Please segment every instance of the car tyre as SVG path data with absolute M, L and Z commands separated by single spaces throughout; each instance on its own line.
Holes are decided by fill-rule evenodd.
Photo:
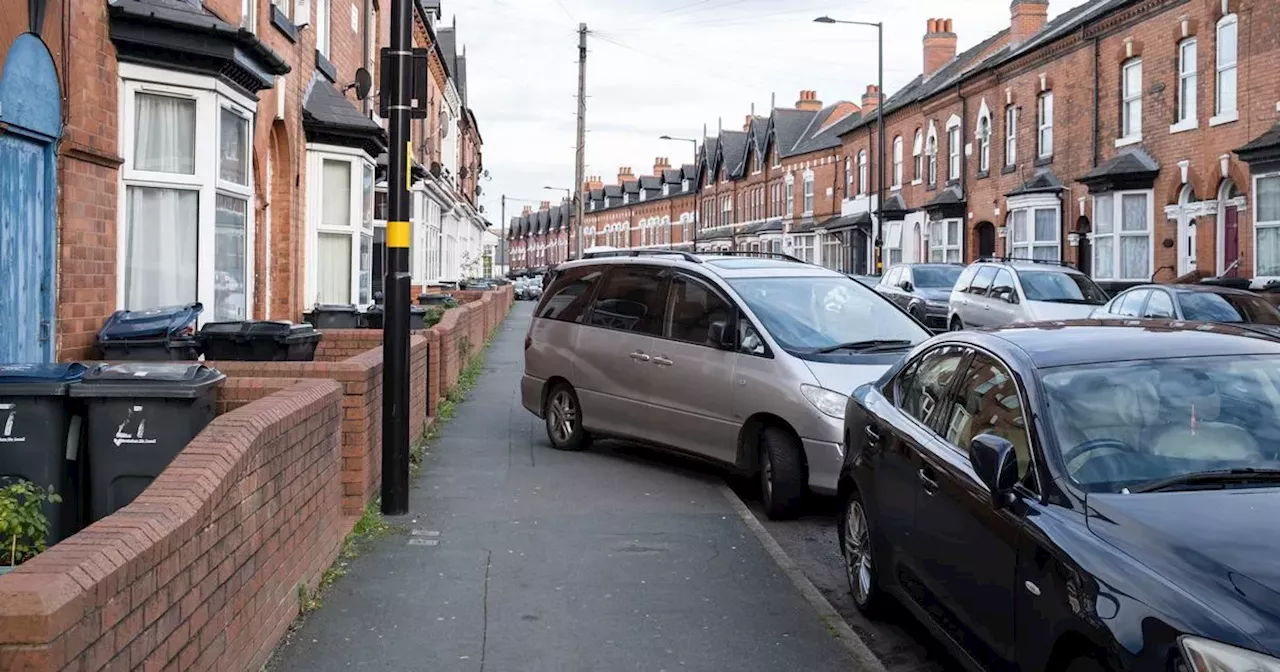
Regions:
M 857 491 L 852 489 L 841 504 L 839 519 L 838 535 L 845 573 L 851 595 L 858 610 L 865 615 L 873 615 L 882 607 L 885 597 L 879 586 L 879 580 L 872 550 L 872 538 L 868 514 Z
M 925 312 L 922 306 L 918 304 L 910 306 L 909 312 L 910 316 L 914 318 L 922 324 L 925 322 Z
M 807 481 L 801 446 L 795 437 L 785 430 L 777 427 L 766 427 L 762 434 L 762 445 L 760 455 L 760 479 L 761 495 L 766 514 L 771 520 L 784 520 L 796 518 L 801 512 Z
M 590 436 L 583 428 L 581 407 L 574 388 L 566 383 L 559 383 L 551 389 L 544 402 L 543 415 L 549 441 L 554 449 L 566 451 L 580 451 L 589 448 L 592 441 Z
M 950 325 L 949 330 L 954 332 L 957 331 L 963 331 L 965 327 L 962 321 L 958 316 L 954 316 L 951 321 Z

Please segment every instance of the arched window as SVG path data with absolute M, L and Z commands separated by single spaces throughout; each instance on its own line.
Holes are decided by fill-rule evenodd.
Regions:
M 923 137 L 921 129 L 917 128 L 915 132 L 913 148 L 914 168 L 914 173 L 913 180 L 919 182 L 923 176 Z
M 937 168 L 937 154 L 938 146 L 936 132 L 931 124 L 928 137 L 926 149 L 927 161 L 927 183 L 931 186 L 936 186 Z
M 990 166 L 990 153 L 991 123 L 989 117 L 984 115 L 978 119 L 977 137 L 979 148 L 979 172 L 984 173 L 989 172 Z

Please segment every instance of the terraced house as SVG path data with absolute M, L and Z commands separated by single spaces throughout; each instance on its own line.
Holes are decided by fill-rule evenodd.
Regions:
M 35 0 L 8 4 L 0 20 L 0 241 L 0 361 L 42 361 L 91 357 L 96 333 L 107 316 L 117 309 L 137 310 L 199 301 L 205 307 L 201 320 L 264 318 L 297 320 L 315 302 L 372 303 L 376 260 L 375 188 L 387 141 L 375 94 L 357 99 L 357 70 L 377 71 L 378 54 L 390 28 L 385 3 L 376 0 Z M 415 1 L 419 46 L 429 49 L 438 124 L 414 129 L 423 190 L 437 190 L 441 213 L 439 263 L 430 267 L 429 237 L 414 241 L 421 260 L 413 269 L 421 283 L 466 274 L 464 246 L 480 242 L 474 179 L 480 172 L 480 133 L 465 103 L 465 57 L 452 51 L 453 34 L 440 25 L 439 2 Z

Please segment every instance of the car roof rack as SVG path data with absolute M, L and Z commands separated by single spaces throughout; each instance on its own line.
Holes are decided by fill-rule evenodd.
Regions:
M 679 256 L 690 262 L 697 263 L 703 263 L 702 259 L 689 252 L 672 250 L 627 250 L 608 250 L 583 253 L 582 258 L 589 259 L 619 257 L 662 256 Z
M 1060 260 L 1049 260 L 1008 256 L 999 257 L 991 256 L 977 258 L 974 263 L 995 263 L 1022 262 L 1058 266 L 1072 269 L 1076 269 L 1075 265 L 1069 262 Z
M 735 256 L 757 258 L 773 259 L 806 264 L 810 263 L 786 253 L 743 250 L 724 250 L 726 251 L 706 252 L 703 256 Z

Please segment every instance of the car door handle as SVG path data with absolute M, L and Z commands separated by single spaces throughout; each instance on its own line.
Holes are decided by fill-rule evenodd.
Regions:
M 870 425 L 866 425 L 864 428 L 864 433 L 869 440 L 873 444 L 879 441 L 880 435 L 877 430 Z
M 924 488 L 927 494 L 932 494 L 938 490 L 939 486 L 935 478 L 932 468 L 924 467 L 918 471 L 918 477 Z
M 673 361 L 662 356 L 656 356 L 651 359 L 656 365 L 667 367 L 671 366 L 675 363 Z
M 648 362 L 652 359 L 650 356 L 640 351 L 637 351 L 630 354 L 630 357 L 635 360 L 643 362 Z

